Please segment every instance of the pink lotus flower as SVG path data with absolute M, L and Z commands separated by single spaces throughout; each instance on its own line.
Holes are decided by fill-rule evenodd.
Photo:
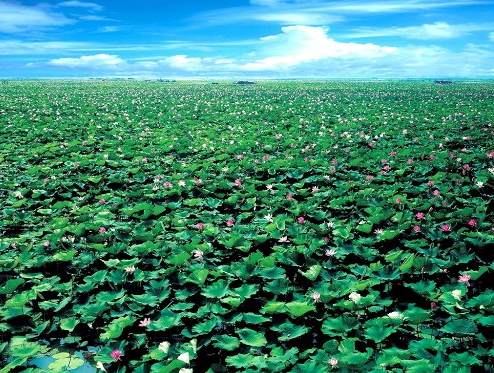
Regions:
M 311 295 L 311 297 L 315 302 L 319 302 L 320 300 L 321 294 L 317 292 L 313 292 Z
M 194 250 L 194 258 L 195 258 L 200 261 L 204 260 L 203 259 L 203 255 L 204 255 L 203 251 L 196 249 L 198 250 Z
M 229 219 L 226 221 L 226 225 L 229 227 L 232 227 L 234 225 L 234 221 L 233 219 Z
M 414 162 L 413 159 L 408 159 L 407 162 L 408 163 L 410 164 Z
M 166 182 L 162 185 L 166 188 L 171 188 L 172 186 L 173 185 L 169 182 Z
M 477 225 L 477 223 L 475 219 L 470 219 L 468 223 L 468 225 L 470 225 L 472 227 L 476 227 Z
M 105 204 L 106 203 L 105 199 L 100 199 L 99 202 L 101 204 Z
M 415 216 L 416 218 L 420 220 L 424 218 L 425 216 L 426 215 L 422 212 L 418 212 Z
M 287 194 L 286 195 L 286 199 L 293 199 L 293 194 L 289 193 Z
M 45 241 L 43 244 L 43 246 L 47 248 L 48 247 L 50 246 L 50 242 L 49 241 Z
M 373 176 L 371 175 L 367 175 L 366 178 L 367 181 L 369 181 L 373 179 Z
M 434 181 L 430 180 L 429 182 L 428 180 L 428 185 L 431 186 L 432 186 L 434 185 Z
M 330 360 L 328 361 L 331 366 L 332 368 L 333 366 L 333 368 L 337 366 L 338 362 L 338 359 L 334 358 L 330 358 L 332 359 L 328 359 Z
M 398 204 L 401 204 L 402 203 L 402 199 L 400 198 L 398 198 L 394 201 Z
M 458 279 L 458 283 L 464 283 L 468 286 L 470 286 L 469 281 L 471 278 L 471 276 L 467 274 L 461 274 Z
M 442 231 L 447 232 L 451 231 L 451 227 L 449 225 L 445 224 L 443 225 L 441 225 L 441 227 Z
M 199 185 L 200 183 L 201 185 L 203 181 L 201 180 L 203 179 L 197 178 L 194 179 L 195 184 Z
M 144 318 L 144 319 L 140 321 L 139 326 L 141 327 L 145 327 L 149 325 L 150 325 L 151 321 L 150 318 Z
M 304 223 L 305 222 L 305 218 L 303 217 L 298 217 L 297 219 L 298 223 Z
M 439 190 L 434 190 L 433 193 L 434 196 L 438 196 L 440 194 Z
M 205 227 L 203 223 L 199 222 L 201 223 L 197 223 L 195 226 L 196 228 L 200 230 L 204 229 L 204 227 Z
M 430 308 L 433 309 L 435 309 L 437 306 L 435 302 L 431 302 L 430 304 Z
M 110 355 L 114 360 L 119 360 L 122 354 L 118 349 L 116 349 L 114 350 L 110 353 Z
M 129 267 L 125 267 L 125 271 L 128 273 L 132 273 L 135 272 L 135 268 L 136 270 L 135 266 L 131 266 Z
M 374 232 L 376 234 L 381 234 L 385 231 L 382 229 L 375 229 Z
M 287 236 L 284 236 L 282 237 L 277 241 L 281 243 L 287 243 L 291 241 L 289 241 Z
M 237 186 L 242 186 L 242 180 L 240 179 L 235 179 L 234 183 L 236 187 Z
M 414 226 L 413 229 L 415 232 L 420 232 L 421 229 L 420 226 Z
M 333 249 L 328 249 L 325 251 L 325 255 L 331 257 L 335 255 L 336 253 L 337 252 Z
M 103 234 L 107 232 L 106 228 L 104 227 L 100 227 L 99 229 L 99 233 Z

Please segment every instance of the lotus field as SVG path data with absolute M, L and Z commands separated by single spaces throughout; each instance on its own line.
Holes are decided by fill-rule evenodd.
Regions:
M 289 372 L 300 373 L 361 372 L 451 373 L 486 372 L 493 370 L 493 327 L 492 252 L 494 245 L 494 82 L 462 82 L 446 85 L 423 82 L 264 82 L 243 86 L 232 82 L 48 81 L 6 81 L 0 87 L 0 373 L 81 372 L 97 372 L 176 373 Z

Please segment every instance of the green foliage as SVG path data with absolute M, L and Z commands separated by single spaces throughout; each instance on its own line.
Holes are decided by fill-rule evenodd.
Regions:
M 50 371 L 73 371 L 85 361 L 111 372 L 257 372 L 435 372 L 463 372 L 491 369 L 490 332 L 493 322 L 492 264 L 494 175 L 492 136 L 494 85 L 489 81 L 443 87 L 425 82 L 264 82 L 249 88 L 223 82 L 217 85 L 194 82 L 160 85 L 155 82 L 108 81 L 104 83 L 84 81 L 19 81 L 0 87 L 0 162 L 0 372 L 19 371 L 38 373 L 37 358 L 51 356 Z

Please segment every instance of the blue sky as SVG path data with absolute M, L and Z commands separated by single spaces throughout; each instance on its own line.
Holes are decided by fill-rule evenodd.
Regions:
M 0 0 L 0 77 L 117 77 L 193 79 L 214 78 L 384 78 L 409 77 L 494 78 L 494 0 L 362 0 L 340 1 L 305 0 L 146 0 L 54 1 Z

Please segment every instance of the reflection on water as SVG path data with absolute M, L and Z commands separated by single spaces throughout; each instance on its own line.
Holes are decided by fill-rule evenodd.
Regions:
M 84 364 L 79 366 L 75 369 L 71 369 L 70 365 L 62 370 L 65 371 L 69 371 L 72 373 L 97 373 L 97 368 L 91 364 L 92 360 L 91 356 L 95 354 L 99 349 L 95 347 L 90 347 L 84 350 L 78 350 L 80 351 L 63 346 L 63 340 L 61 345 L 53 349 L 49 355 L 32 359 L 28 361 L 28 365 L 33 365 L 49 372 L 55 371 L 48 366 L 56 361 L 52 356 L 58 353 L 63 352 L 69 353 L 74 359 L 78 358 L 84 361 Z

